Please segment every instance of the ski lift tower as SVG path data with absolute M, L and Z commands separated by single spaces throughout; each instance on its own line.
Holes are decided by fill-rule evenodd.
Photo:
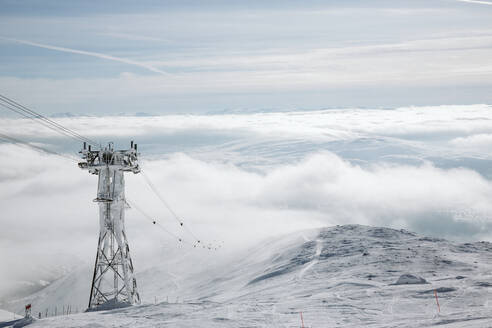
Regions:
M 114 150 L 113 142 L 103 149 L 93 150 L 84 142 L 83 148 L 80 152 L 83 161 L 77 165 L 82 169 L 86 169 L 89 173 L 98 175 L 98 181 L 97 198 L 93 201 L 99 204 L 100 230 L 97 251 L 88 307 L 87 311 L 101 310 L 132 305 L 140 303 L 140 298 L 137 290 L 137 286 L 125 231 L 124 216 L 126 202 L 125 193 L 124 172 L 131 172 L 135 174 L 140 172 L 137 156 L 137 146 L 132 140 L 130 150 Z

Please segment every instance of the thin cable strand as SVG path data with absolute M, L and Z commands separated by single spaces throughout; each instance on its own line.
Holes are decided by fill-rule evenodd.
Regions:
M 135 202 L 131 201 L 127 198 L 126 200 L 129 205 L 137 210 L 142 216 L 150 221 L 154 224 L 158 226 L 165 232 L 173 237 L 179 242 L 186 243 L 184 244 L 193 245 L 182 238 L 181 238 L 168 230 L 155 219 L 142 210 L 140 207 L 135 204 Z
M 141 173 L 145 180 L 147 184 L 154 193 L 158 198 L 164 205 L 172 215 L 177 222 L 199 243 L 200 243 L 200 239 L 196 237 L 193 233 L 184 223 L 173 210 L 167 202 L 162 196 L 147 176 L 143 171 L 139 172 Z
M 99 146 L 99 143 L 84 136 L 66 127 L 22 105 L 7 97 L 0 94 L 0 105 L 5 108 L 10 110 L 27 118 L 29 118 L 57 132 L 69 137 L 73 138 L 77 140 L 86 142 L 95 146 Z
M 69 129 L 54 121 L 28 108 L 5 96 L 0 94 L 0 100 L 6 102 L 11 105 L 33 116 L 34 117 L 39 119 L 56 128 L 64 131 L 72 135 L 77 138 L 79 138 L 95 145 L 97 145 L 97 142 L 83 136 L 74 131 Z
M 45 153 L 62 157 L 78 163 L 79 161 L 78 159 L 52 151 L 39 146 L 33 145 L 29 143 L 4 134 L 0 133 L 0 139 L 3 139 L 13 144 L 20 146 L 20 145 L 28 147 L 39 152 Z

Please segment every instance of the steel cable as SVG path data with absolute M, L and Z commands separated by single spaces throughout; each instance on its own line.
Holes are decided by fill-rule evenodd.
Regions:
M 80 134 L 38 113 L 33 110 L 28 108 L 5 96 L 0 94 L 0 105 L 5 108 L 25 117 L 37 122 L 50 129 L 57 132 L 80 141 L 86 142 L 95 146 L 99 146 L 99 143 Z

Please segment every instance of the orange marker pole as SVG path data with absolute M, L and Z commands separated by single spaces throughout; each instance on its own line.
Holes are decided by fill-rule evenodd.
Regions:
M 302 328 L 304 328 L 304 326 L 303 315 L 301 311 L 300 313 L 301 320 L 302 326 Z
M 434 293 L 435 297 L 437 306 L 438 307 L 438 311 L 440 314 L 440 307 L 437 294 L 437 290 L 435 288 Z

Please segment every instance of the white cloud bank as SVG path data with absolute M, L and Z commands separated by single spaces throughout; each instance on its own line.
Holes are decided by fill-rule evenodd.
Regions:
M 491 233 L 492 207 L 489 200 L 492 195 L 492 183 L 472 170 L 456 169 L 445 170 L 436 168 L 431 165 L 412 166 L 400 165 L 374 165 L 364 168 L 350 163 L 331 153 L 320 153 L 309 157 L 299 163 L 277 167 L 263 174 L 245 171 L 230 165 L 206 163 L 183 155 L 172 156 L 169 160 L 149 162 L 145 167 L 156 183 L 195 224 L 208 226 L 211 231 L 223 231 L 228 241 L 241 243 L 245 240 L 313 226 L 354 223 L 405 228 L 431 234 L 459 238 L 478 238 Z M 149 202 L 149 208 L 158 209 Z
M 410 108 L 394 110 L 335 110 L 288 113 L 276 113 L 147 117 L 86 117 L 57 119 L 61 124 L 89 136 L 127 143 L 132 135 L 140 146 L 143 169 L 190 229 L 204 241 L 224 241 L 227 249 L 243 247 L 268 236 L 309 228 L 337 224 L 356 223 L 404 228 L 426 234 L 462 240 L 492 239 L 492 182 L 486 173 L 490 171 L 490 136 L 492 132 L 492 118 L 489 105 Z M 0 205 L 2 209 L 0 237 L 0 257 L 8 259 L 10 266 L 0 270 L 0 281 L 10 282 L 22 276 L 24 263 L 15 259 L 28 257 L 33 265 L 41 262 L 56 266 L 58 257 L 47 260 L 46 254 L 64 253 L 92 261 L 98 230 L 97 208 L 92 201 L 96 191 L 96 178 L 79 169 L 74 162 L 11 145 L 0 144 Z M 187 248 L 179 248 L 173 240 L 132 209 L 127 214 L 128 235 L 137 266 L 143 267 L 152 252 L 166 251 L 187 252 Z M 172 232 L 189 240 L 190 236 L 183 232 L 139 175 L 128 174 L 127 179 L 127 197 Z M 2 120 L 0 130 L 24 140 L 36 141 L 45 146 L 60 144 L 62 140 L 25 120 Z M 463 157 L 467 160 L 485 160 L 483 172 L 461 163 L 446 166 L 439 163 Z M 73 152 L 79 145 L 71 144 L 60 147 Z M 401 156 L 401 161 L 387 161 L 390 156 Z M 409 158 L 422 158 L 415 162 Z
M 471 151 L 482 152 L 487 155 L 492 149 L 492 134 L 475 134 L 467 137 L 463 137 L 455 138 L 449 142 L 454 146 L 471 150 Z
M 185 223 L 204 243 L 223 244 L 225 253 L 251 245 L 263 238 L 299 230 L 330 225 L 355 223 L 408 229 L 425 234 L 461 240 L 492 239 L 492 183 L 474 171 L 466 169 L 441 169 L 428 165 L 415 166 L 379 164 L 363 167 L 352 164 L 331 153 L 326 152 L 313 155 L 298 163 L 278 166 L 263 173 L 249 171 L 230 164 L 207 162 L 177 153 L 165 160 L 145 161 L 143 169 Z M 0 241 L 0 256 L 6 264 L 0 271 L 0 292 L 15 283 L 58 272 L 82 259 L 86 263 L 92 261 L 98 230 L 97 206 L 91 201 L 95 196 L 96 178 L 61 159 L 12 146 L 1 145 L 0 156 L 16 160 L 3 165 L 1 172 L 0 202 L 2 207 Z M 170 257 L 182 255 L 190 251 L 189 247 L 181 247 L 174 239 L 144 218 L 138 211 L 132 209 L 127 212 L 127 233 L 138 269 L 147 266 L 155 253 L 165 251 Z M 127 175 L 127 197 L 172 232 L 192 243 L 192 237 L 179 227 L 166 209 L 150 191 L 141 176 Z

